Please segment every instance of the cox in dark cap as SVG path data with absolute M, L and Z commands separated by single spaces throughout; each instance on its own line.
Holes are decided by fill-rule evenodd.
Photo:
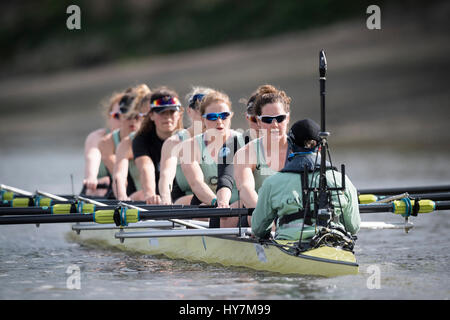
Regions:
M 297 121 L 293 124 L 288 134 L 290 142 L 296 146 L 302 148 L 314 148 L 320 140 L 319 134 L 320 128 L 317 123 L 310 119 L 305 119 Z M 318 142 L 312 145 L 307 142 L 312 140 Z

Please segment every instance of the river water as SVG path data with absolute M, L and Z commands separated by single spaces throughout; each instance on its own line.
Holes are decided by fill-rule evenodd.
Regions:
M 360 267 L 359 275 L 328 278 L 305 276 L 288 276 L 239 268 L 232 268 L 143 255 L 104 248 L 89 247 L 69 240 L 67 236 L 71 231 L 69 224 L 28 225 L 0 226 L 0 299 L 162 299 L 166 300 L 183 299 L 207 300 L 214 299 L 386 299 L 448 299 L 450 295 L 450 270 L 447 265 L 450 260 L 449 211 L 441 211 L 412 218 L 415 228 L 408 234 L 401 230 L 360 230 L 355 251 Z M 357 188 L 450 184 L 450 154 L 428 154 L 413 152 L 397 153 L 393 150 L 375 151 L 340 150 L 333 153 L 334 166 L 345 162 L 347 173 Z M 0 154 L 0 182 L 9 185 L 31 191 L 38 189 L 59 194 L 72 193 L 70 174 L 74 176 L 74 191 L 80 190 L 83 171 L 82 149 L 60 149 L 56 153 L 50 146 L 38 149 L 10 149 Z M 387 213 L 363 214 L 362 221 L 401 222 L 403 218 Z M 79 289 L 69 280 L 74 268 L 80 271 Z M 379 274 L 379 284 L 374 279 L 374 274 Z

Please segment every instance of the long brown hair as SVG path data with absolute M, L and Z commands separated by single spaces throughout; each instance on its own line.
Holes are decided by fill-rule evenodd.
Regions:
M 174 97 L 179 98 L 177 93 L 174 90 L 164 86 L 156 88 L 152 92 L 150 99 L 150 103 L 158 99 L 166 97 Z M 140 127 L 139 132 L 138 130 L 137 135 L 151 131 L 155 126 L 154 122 L 151 118 L 150 115 L 153 111 L 150 109 L 149 113 L 148 113 Z M 183 107 L 180 107 L 180 116 L 179 120 L 177 124 L 176 131 L 178 130 L 183 129 L 183 114 L 184 110 Z
M 151 91 L 149 87 L 145 84 L 141 84 L 131 89 L 133 90 L 129 93 L 132 98 L 132 100 L 131 104 L 127 113 L 129 114 L 136 113 L 140 113 L 144 111 L 146 106 L 147 108 L 148 106 L 150 101 Z
M 259 87 L 256 91 L 256 98 L 254 102 L 254 111 L 256 115 L 260 116 L 262 113 L 262 109 L 266 104 L 275 103 L 281 103 L 283 106 L 286 113 L 289 113 L 290 109 L 291 98 L 287 96 L 284 90 L 279 90 L 273 86 L 267 84 Z

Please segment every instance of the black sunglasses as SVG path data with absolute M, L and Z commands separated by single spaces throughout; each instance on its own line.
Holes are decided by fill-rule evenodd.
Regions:
M 272 123 L 274 119 L 279 123 L 283 122 L 287 117 L 287 114 L 283 114 L 285 115 L 269 116 L 264 116 L 266 115 L 261 116 L 257 116 L 257 118 L 263 122 L 263 123 L 270 124 Z

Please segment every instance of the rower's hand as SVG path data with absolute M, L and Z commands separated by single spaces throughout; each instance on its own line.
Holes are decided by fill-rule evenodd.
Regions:
M 83 180 L 83 184 L 86 185 L 86 188 L 91 191 L 95 191 L 97 188 L 98 182 L 97 178 L 87 178 Z
M 170 197 L 168 197 L 160 196 L 161 201 L 160 204 L 161 205 L 172 205 L 172 202 Z
M 160 196 L 158 195 L 153 195 L 151 196 L 147 196 L 146 199 L 145 198 L 147 204 L 155 204 L 159 205 L 162 204 L 162 201 Z
M 230 206 L 228 202 L 226 202 L 218 200 L 217 204 L 217 208 L 230 208 Z

